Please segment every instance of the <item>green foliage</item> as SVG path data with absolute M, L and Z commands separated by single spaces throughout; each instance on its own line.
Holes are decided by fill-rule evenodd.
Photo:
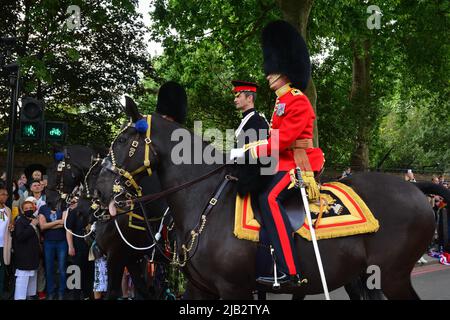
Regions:
M 192 128 L 195 120 L 203 120 L 203 129 L 214 127 L 224 130 L 238 127 L 240 116 L 234 107 L 231 86 L 232 79 L 253 80 L 260 85 L 255 106 L 270 119 L 275 96 L 268 88 L 263 72 L 260 38 L 261 31 L 265 23 L 283 17 L 278 6 L 284 0 L 211 0 L 207 1 L 153 0 L 151 39 L 162 42 L 164 54 L 150 59 L 145 52 L 142 37 L 145 30 L 137 20 L 136 1 L 114 0 L 100 3 L 95 1 L 58 1 L 48 0 L 39 2 L 21 1 L 5 5 L 6 16 L 0 23 L 5 36 L 16 33 L 20 38 L 18 53 L 25 80 L 24 91 L 47 99 L 47 118 L 69 120 L 69 142 L 84 143 L 97 138 L 107 141 L 120 126 L 120 109 L 116 100 L 124 93 L 134 94 L 144 114 L 154 111 L 158 89 L 163 81 L 176 80 L 187 88 L 189 109 L 187 125 Z M 380 29 L 368 30 L 367 24 L 369 2 L 357 0 L 324 0 L 313 2 L 307 30 L 307 43 L 313 59 L 313 79 L 317 89 L 317 108 L 320 144 L 331 167 L 348 165 L 355 150 L 355 143 L 363 133 L 368 144 L 371 167 L 429 166 L 439 162 L 441 167 L 449 167 L 448 122 L 450 118 L 449 91 L 450 58 L 449 37 L 449 3 L 444 1 L 414 1 L 384 0 L 377 3 L 382 12 Z M 367 44 L 368 78 L 368 96 L 352 100 L 353 58 L 365 55 L 364 44 Z M 68 30 L 63 24 L 67 16 L 65 9 L 70 3 L 81 6 L 82 26 L 80 30 Z M 0 135 L 6 126 L 6 103 L 0 107 Z M 5 102 L 9 93 L 2 87 L 0 94 Z
M 46 100 L 46 119 L 51 120 L 64 120 L 69 122 L 69 143 L 85 144 L 93 140 L 103 139 L 103 144 L 108 143 L 113 134 L 110 128 L 111 124 L 117 122 L 121 110 L 117 100 L 122 94 L 140 89 L 140 72 L 149 75 L 152 71 L 143 40 L 145 28 L 139 20 L 139 15 L 134 8 L 138 1 L 122 0 L 96 1 L 92 0 L 56 1 L 52 0 L 38 1 L 22 1 L 12 2 L 2 10 L 6 17 L 0 21 L 2 36 L 15 36 L 19 39 L 17 47 L 17 57 L 19 61 L 23 78 L 23 94 L 34 96 Z M 69 29 L 66 20 L 70 14 L 65 11 L 71 4 L 80 6 L 81 27 L 77 29 Z M 0 121 L 2 129 L 6 127 L 8 104 L 0 105 Z M 8 87 L 2 87 L 0 93 L 1 101 L 8 101 Z M 39 151 L 42 147 L 36 145 L 35 150 Z M 30 145 L 22 148 L 29 149 Z
M 228 128 L 236 128 L 240 120 L 239 113 L 234 110 L 231 80 L 238 79 L 258 82 L 260 88 L 256 102 L 257 109 L 270 116 L 272 108 L 273 96 L 266 86 L 266 82 L 262 69 L 262 59 L 259 40 L 261 28 L 269 21 L 281 16 L 272 1 L 256 1 L 252 0 L 238 1 L 205 1 L 201 3 L 185 1 L 166 1 L 154 0 L 155 9 L 151 14 L 154 24 L 152 31 L 152 38 L 162 42 L 165 50 L 164 55 L 154 59 L 153 64 L 159 76 L 165 80 L 178 81 L 186 87 L 189 101 L 188 126 L 193 127 L 193 120 L 203 120 L 203 128 L 214 127 L 224 130 Z
M 379 160 L 389 151 L 389 156 L 383 164 L 382 168 L 412 168 L 417 170 L 432 169 L 442 172 L 450 169 L 450 150 L 449 146 L 450 136 L 450 112 L 450 105 L 448 101 L 442 104 L 439 94 L 428 91 L 421 86 L 410 87 L 409 99 L 405 98 L 386 101 L 392 108 L 388 115 L 384 117 L 379 132 L 379 139 L 374 147 L 377 153 L 373 158 Z M 438 104 L 441 108 L 441 112 L 434 112 L 433 107 Z
M 448 37 L 448 10 L 446 17 L 443 10 L 449 6 L 442 6 L 439 1 L 422 1 L 418 3 L 409 1 L 384 1 L 376 3 L 382 12 L 381 29 L 369 30 L 366 26 L 368 4 L 358 1 L 321 1 L 314 4 L 311 14 L 310 31 L 312 52 L 326 52 L 331 46 L 333 50 L 323 63 L 314 68 L 313 77 L 318 91 L 319 137 L 329 165 L 348 165 L 360 130 L 364 129 L 368 134 L 371 167 L 376 167 L 388 155 L 383 165 L 384 168 L 403 167 L 413 162 L 418 166 L 439 162 L 445 167 L 450 165 L 446 151 L 450 145 L 445 128 L 445 121 L 450 116 L 448 93 L 449 56 L 450 52 L 448 44 L 440 40 Z M 370 44 L 370 97 L 364 101 L 350 101 L 353 68 L 352 63 L 352 45 L 368 40 Z M 424 140 L 427 135 L 435 135 L 435 141 L 440 141 L 440 146 L 428 143 Z M 410 122 L 414 119 L 405 120 L 412 115 L 423 121 Z M 413 148 L 409 148 L 412 141 L 416 141 Z M 434 152 L 433 147 L 444 151 Z M 434 99 L 424 99 L 431 94 Z
M 369 3 L 356 0 L 337 1 L 326 0 L 314 2 L 310 16 L 308 28 L 308 46 L 313 59 L 313 77 L 318 93 L 317 107 L 320 145 L 323 149 L 327 159 L 327 166 L 347 166 L 355 149 L 355 142 L 363 132 L 370 149 L 370 163 L 373 168 L 381 162 L 387 152 L 393 148 L 383 166 L 398 167 L 405 164 L 398 145 L 408 145 L 408 134 L 402 126 L 386 127 L 390 120 L 405 115 L 407 105 L 423 106 L 415 112 L 430 120 L 415 125 L 416 129 L 408 133 L 426 136 L 426 132 L 435 132 L 441 142 L 446 140 L 446 135 L 429 121 L 449 114 L 440 107 L 448 108 L 448 59 L 449 54 L 448 45 L 443 42 L 448 17 L 445 13 L 449 6 L 439 1 L 422 1 L 418 3 L 409 1 L 387 0 L 376 3 L 382 12 L 380 29 L 368 29 L 367 24 Z M 143 95 L 142 99 L 149 106 L 154 105 L 156 91 L 162 79 L 179 81 L 187 87 L 189 101 L 189 127 L 196 120 L 203 120 L 206 127 L 231 128 L 238 126 L 239 116 L 233 107 L 229 81 L 234 78 L 252 79 L 258 82 L 260 86 L 256 107 L 270 117 L 274 96 L 268 89 L 262 71 L 262 60 L 259 37 L 262 28 L 267 22 L 282 17 L 275 1 L 221 1 L 215 0 L 199 2 L 154 0 L 152 38 L 161 41 L 165 49 L 164 54 L 154 59 L 153 63 L 161 79 L 152 82 L 150 94 Z M 351 100 L 353 64 L 353 55 L 363 56 L 363 43 L 368 43 L 369 96 Z M 435 153 L 418 147 L 416 160 L 425 163 L 438 161 Z M 421 89 L 436 93 L 433 102 L 423 100 L 420 94 L 410 94 L 411 88 L 421 83 Z

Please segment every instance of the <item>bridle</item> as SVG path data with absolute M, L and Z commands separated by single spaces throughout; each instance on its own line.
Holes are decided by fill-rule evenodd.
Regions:
M 120 177 L 125 179 L 125 186 L 129 188 L 133 187 L 138 197 L 142 197 L 142 189 L 136 181 L 137 176 L 143 173 L 147 173 L 148 177 L 152 175 L 150 151 L 156 160 L 157 154 L 152 144 L 151 137 L 151 124 L 152 116 L 150 115 L 145 116 L 147 125 L 147 129 L 145 133 L 146 136 L 144 140 L 145 144 L 145 151 L 143 165 L 131 173 L 117 165 L 116 156 L 114 152 L 114 146 L 121 133 L 131 127 L 135 127 L 135 123 L 130 123 L 123 129 L 121 131 L 111 144 L 109 155 L 111 162 L 111 166 L 109 166 L 105 163 L 101 164 L 109 170 L 119 175 Z M 139 138 L 140 134 L 138 131 L 132 142 L 128 154 L 128 159 L 133 157 L 139 145 Z M 116 181 L 112 191 L 116 192 L 119 191 L 120 181 Z M 126 198 L 130 199 L 130 195 L 128 193 Z M 115 202 L 119 205 L 121 203 Z
M 94 168 L 99 164 L 101 164 L 102 160 L 102 158 L 100 158 L 100 154 L 97 154 L 97 156 L 92 158 L 91 159 L 91 165 L 89 169 L 84 177 L 84 182 L 86 197 L 87 199 L 91 199 L 93 195 L 91 195 L 91 191 L 90 191 L 88 179 Z M 94 192 L 95 194 L 95 189 Z
M 127 201 L 124 202 L 114 199 L 116 204 L 120 206 L 125 204 L 131 207 L 136 203 L 140 206 L 150 235 L 156 245 L 155 247 L 161 252 L 163 257 L 173 264 L 182 267 L 193 257 L 199 245 L 199 237 L 206 225 L 206 218 L 216 204 L 222 192 L 225 188 L 229 181 L 234 181 L 238 179 L 227 174 L 218 186 L 209 200 L 201 214 L 195 227 L 190 233 L 191 237 L 187 247 L 185 244 L 180 245 L 184 256 L 181 262 L 178 255 L 176 242 L 174 246 L 173 258 L 168 258 L 158 244 L 158 239 L 153 233 L 143 204 L 151 202 L 188 187 L 206 179 L 220 172 L 227 165 L 224 164 L 202 176 L 178 186 L 173 187 L 158 193 L 142 196 L 142 189 L 136 181 L 136 177 L 145 171 L 150 177 L 152 173 L 151 169 L 150 150 L 156 159 L 157 154 L 153 147 L 151 139 L 151 115 L 145 116 L 148 124 L 146 132 L 145 145 L 145 158 L 142 166 L 130 173 L 117 165 L 116 158 L 114 151 L 114 145 L 120 134 L 130 127 L 135 127 L 135 124 L 129 123 L 118 135 L 111 144 L 110 153 L 111 165 L 103 164 L 102 165 L 119 176 L 125 178 L 125 186 L 135 188 L 137 197 L 126 192 Z M 115 193 L 123 194 L 123 188 L 120 184 L 120 181 L 116 180 L 113 189 Z M 129 158 L 133 157 L 139 142 L 133 139 L 132 146 L 129 151 Z M 188 255 L 192 250 L 192 254 Z
M 54 190 L 53 188 L 47 188 L 52 191 L 56 191 L 59 195 L 61 199 L 65 201 L 66 205 L 69 204 L 74 196 L 79 195 L 80 191 L 80 184 L 83 189 L 83 183 L 81 182 L 76 185 L 70 193 L 64 191 L 64 181 L 65 183 L 64 177 L 68 169 L 72 177 L 75 180 L 74 174 L 72 170 L 72 166 L 80 170 L 82 176 L 83 176 L 84 170 L 77 164 L 70 161 L 71 159 L 70 155 L 66 148 L 64 148 L 63 154 L 63 158 L 58 161 L 57 165 L 55 186 Z
M 91 157 L 91 165 L 85 176 L 84 173 L 84 169 L 74 163 L 70 164 L 70 156 L 66 148 L 64 150 L 64 155 L 63 159 L 59 161 L 57 165 L 56 184 L 56 191 L 60 194 L 61 199 L 65 200 L 66 204 L 69 205 L 73 198 L 82 196 L 83 190 L 85 193 L 85 197 L 87 200 L 91 199 L 90 193 L 89 186 L 87 179 L 93 168 L 99 164 L 101 160 L 99 154 L 95 157 Z M 74 188 L 71 193 L 64 193 L 64 180 L 65 170 L 72 170 L 72 166 L 76 167 L 81 172 L 81 176 L 84 176 L 84 179 L 79 182 Z M 66 220 L 64 220 L 64 227 L 66 231 L 70 233 L 74 236 L 78 238 L 86 238 L 91 235 L 95 228 L 96 227 L 92 226 L 90 231 L 84 235 L 79 235 L 74 233 L 67 228 L 66 224 Z M 73 171 L 71 171 L 71 176 L 75 179 Z M 96 216 L 97 209 L 93 214 Z M 71 209 L 68 206 L 68 213 Z M 93 161 L 95 163 L 92 165 Z

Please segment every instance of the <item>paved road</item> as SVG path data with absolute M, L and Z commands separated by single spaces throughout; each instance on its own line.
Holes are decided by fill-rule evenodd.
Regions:
M 412 277 L 413 286 L 421 299 L 426 300 L 450 300 L 450 267 L 433 262 L 423 266 L 418 266 L 413 270 Z M 333 300 L 349 300 L 349 299 L 343 287 L 330 293 L 330 298 Z M 273 300 L 286 299 L 291 300 L 291 295 L 277 295 L 269 294 L 268 299 Z M 319 295 L 306 296 L 306 300 L 323 300 L 325 299 L 323 294 Z M 427 260 L 432 260 L 428 256 Z

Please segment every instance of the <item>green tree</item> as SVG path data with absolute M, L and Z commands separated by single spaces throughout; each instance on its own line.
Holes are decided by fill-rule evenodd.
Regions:
M 149 74 L 153 73 L 143 39 L 145 28 L 141 22 L 135 8 L 138 1 L 124 0 L 97 1 L 93 0 L 83 1 L 79 0 L 69 1 L 44 0 L 40 1 L 23 0 L 21 1 L 6 1 L 2 8 L 5 17 L 0 23 L 2 36 L 15 36 L 18 40 L 16 51 L 23 78 L 23 93 L 44 99 L 47 107 L 45 111 L 47 119 L 56 119 L 69 120 L 69 143 L 86 143 L 96 138 L 106 144 L 110 139 L 111 135 L 110 126 L 116 123 L 120 112 L 120 107 L 117 100 L 122 94 L 140 89 L 140 74 Z M 66 10 L 72 4 L 80 7 L 81 23 L 79 28 L 69 28 L 67 21 L 71 13 Z M 1 104 L 0 109 L 2 129 L 6 127 L 8 104 Z M 5 87 L 0 93 L 3 101 L 7 101 L 8 93 Z
M 364 170 L 379 163 L 390 148 L 380 143 L 381 127 L 384 117 L 392 111 L 393 106 L 392 99 L 411 99 L 407 94 L 413 84 L 420 83 L 424 89 L 432 90 L 440 88 L 440 102 L 448 106 L 444 87 L 448 80 L 448 46 L 438 39 L 446 38 L 443 33 L 447 33 L 445 10 L 449 5 L 442 5 L 440 1 L 421 2 L 401 1 L 383 1 L 378 3 L 381 14 L 380 28 L 371 29 L 367 28 L 367 18 L 375 12 L 367 13 L 368 3 L 357 1 L 320 1 L 312 7 L 310 27 L 314 45 L 319 49 L 314 52 L 323 52 L 330 51 L 324 62 L 314 71 L 324 79 L 317 79 L 321 84 L 319 88 L 319 126 L 321 130 L 321 138 L 325 138 L 322 144 L 326 154 L 333 154 L 339 162 L 347 161 L 356 169 Z M 418 44 L 425 45 L 425 49 L 417 51 Z M 438 79 L 439 85 L 432 83 L 431 78 Z M 346 135 L 336 135 L 337 129 Z M 337 111 L 340 115 L 330 114 Z M 427 129 L 419 126 L 420 131 Z M 338 86 L 333 89 L 328 86 Z M 368 154 L 370 149 L 373 155 Z
M 156 0 L 152 2 L 155 8 L 151 15 L 153 21 L 152 34 L 153 39 L 161 42 L 165 50 L 162 56 L 154 59 L 153 64 L 161 79 L 178 81 L 187 87 L 189 102 L 189 111 L 188 126 L 192 125 L 193 120 L 202 120 L 205 127 L 215 126 L 221 129 L 234 128 L 239 124 L 239 115 L 234 108 L 231 79 L 253 80 L 260 84 L 256 107 L 270 117 L 272 108 L 273 97 L 266 85 L 266 81 L 262 69 L 262 58 L 260 46 L 260 31 L 267 22 L 279 18 L 281 13 L 272 1 L 237 0 L 227 1 L 214 0 L 201 2 Z M 156 81 L 155 88 L 162 82 Z

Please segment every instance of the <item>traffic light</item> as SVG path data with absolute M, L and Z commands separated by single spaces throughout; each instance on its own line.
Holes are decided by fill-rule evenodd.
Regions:
M 65 142 L 67 135 L 67 123 L 58 121 L 46 121 L 45 126 L 45 140 L 49 142 Z
M 20 112 L 20 136 L 22 140 L 29 141 L 40 141 L 42 136 L 43 124 L 43 111 L 44 107 L 42 101 L 29 97 L 23 97 L 22 100 L 22 106 Z

